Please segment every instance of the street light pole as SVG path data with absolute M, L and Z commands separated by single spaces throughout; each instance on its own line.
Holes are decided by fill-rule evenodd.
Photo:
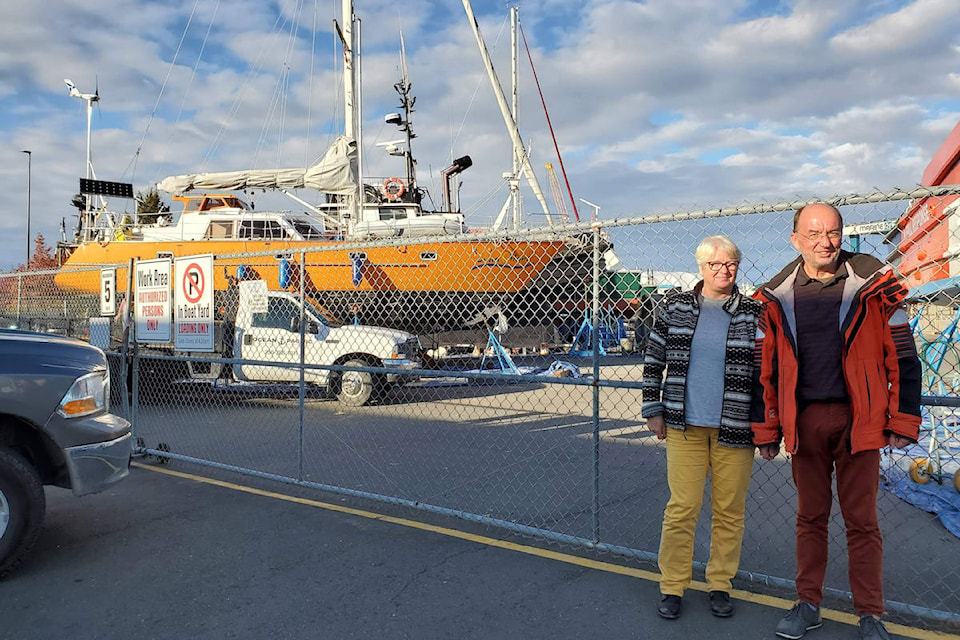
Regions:
M 32 151 L 28 150 L 22 150 L 23 153 L 27 154 L 28 160 L 28 174 L 27 197 L 27 225 L 26 229 L 27 241 L 26 261 L 25 265 L 28 269 L 31 252 L 30 241 L 31 243 L 30 232 L 31 204 L 31 189 L 32 167 Z

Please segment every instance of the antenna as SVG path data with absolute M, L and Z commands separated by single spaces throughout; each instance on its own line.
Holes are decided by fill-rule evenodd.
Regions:
M 379 142 L 374 146 L 380 146 L 385 147 L 385 150 L 388 155 L 402 157 L 408 154 L 406 150 L 399 147 L 398 145 L 407 144 L 409 140 L 403 139 L 383 142 Z

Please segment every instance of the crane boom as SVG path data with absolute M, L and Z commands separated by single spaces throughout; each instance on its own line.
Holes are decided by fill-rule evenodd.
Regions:
M 558 215 L 562 217 L 566 217 L 569 221 L 569 214 L 566 207 L 561 187 L 557 176 L 553 168 L 553 164 L 548 162 L 545 166 L 548 175 L 551 192 L 554 200 Z

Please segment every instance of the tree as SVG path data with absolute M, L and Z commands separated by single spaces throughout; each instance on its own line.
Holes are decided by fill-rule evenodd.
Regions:
M 26 265 L 22 263 L 14 270 L 19 272 L 30 271 L 37 271 L 55 269 L 59 266 L 51 248 L 46 245 L 45 239 L 42 234 L 37 234 L 30 257 Z
M 27 264 L 27 270 L 41 270 L 54 269 L 58 267 L 57 261 L 51 248 L 46 245 L 44 237 L 41 233 L 36 236 L 33 252 Z
M 54 282 L 54 271 L 58 266 L 57 261 L 50 247 L 48 247 L 42 234 L 37 234 L 30 258 L 26 265 L 20 264 L 16 270 L 24 275 L 0 279 L 0 315 L 11 317 L 18 314 L 28 315 L 56 309 L 59 301 L 59 291 Z
M 163 202 L 156 187 L 151 187 L 144 191 L 138 191 L 136 197 L 137 209 L 136 209 L 138 220 L 143 224 L 150 224 L 155 223 L 160 214 L 165 213 L 170 211 L 170 207 Z

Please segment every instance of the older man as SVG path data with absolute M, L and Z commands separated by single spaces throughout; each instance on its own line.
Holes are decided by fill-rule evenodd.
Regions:
M 920 418 L 920 365 L 903 306 L 905 291 L 890 268 L 871 256 L 841 250 L 843 220 L 837 208 L 819 202 L 802 208 L 795 213 L 791 242 L 801 255 L 757 291 L 756 297 L 766 302 L 760 347 L 763 408 L 757 404 L 753 416 L 754 439 L 763 458 L 770 461 L 779 453 L 781 438 L 792 459 L 793 479 L 798 492 L 797 537 L 797 590 L 799 602 L 777 625 L 776 635 L 793 640 L 822 625 L 819 610 L 828 555 L 828 526 L 832 500 L 832 474 L 836 471 L 838 496 L 847 533 L 849 581 L 860 623 L 860 637 L 867 640 L 890 638 L 880 618 L 884 611 L 882 583 L 882 537 L 878 522 L 876 503 L 879 480 L 879 449 L 888 446 L 902 448 L 917 441 Z

